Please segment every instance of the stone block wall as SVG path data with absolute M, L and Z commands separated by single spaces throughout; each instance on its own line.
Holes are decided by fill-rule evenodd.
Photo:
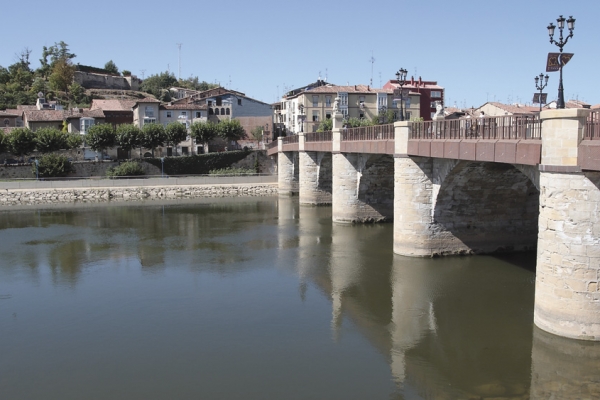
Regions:
M 333 173 L 332 219 L 336 222 L 346 223 L 363 222 L 376 222 L 391 221 L 393 217 L 393 165 L 392 158 L 388 156 L 349 153 L 347 154 L 338 153 L 333 155 L 332 167 Z
M 299 183 L 299 200 L 301 204 L 314 205 L 331 204 L 332 200 L 332 175 L 331 154 L 319 152 L 299 152 L 299 166 L 300 170 Z
M 277 160 L 278 160 L 278 176 L 279 194 L 285 196 L 290 196 L 299 192 L 299 161 L 297 152 L 279 152 Z

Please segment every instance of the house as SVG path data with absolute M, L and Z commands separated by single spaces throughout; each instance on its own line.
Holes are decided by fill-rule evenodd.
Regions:
M 438 85 L 436 81 L 423 81 L 421 77 L 416 81 L 412 76 L 410 80 L 406 82 L 401 88 L 409 90 L 412 93 L 418 93 L 421 95 L 420 100 L 420 116 L 423 120 L 428 121 L 432 119 L 436 112 L 436 103 L 440 102 L 444 105 L 444 88 Z M 385 89 L 391 89 L 391 90 L 400 88 L 399 80 L 390 80 L 382 87 Z
M 105 123 L 112 124 L 115 129 L 117 125 L 124 124 L 133 124 L 133 108 L 136 103 L 136 100 L 118 99 L 93 99 L 89 110 L 102 110 L 105 117 Z
M 12 110 L 8 109 L 3 111 L 0 111 L 0 115 L 1 127 L 13 127 L 22 126 L 22 112 L 18 112 L 17 110 Z M 17 124 L 20 119 L 21 125 Z
M 152 98 L 145 98 L 136 101 L 136 102 L 132 108 L 133 114 L 133 124 L 137 126 L 141 129 L 144 124 L 153 123 L 159 123 L 159 111 L 160 101 L 156 99 Z
M 335 97 L 339 98 L 339 109 L 345 119 L 354 118 L 370 120 L 388 110 L 393 110 L 395 120 L 400 116 L 400 102 L 395 99 L 392 89 L 378 89 L 372 88 L 368 85 L 352 85 L 342 86 L 327 84 L 301 91 L 297 90 L 290 92 L 284 97 L 279 105 L 275 105 L 275 120 L 282 124 L 287 132 L 295 133 L 304 132 L 316 132 L 322 120 L 331 119 Z M 419 115 L 420 99 L 420 93 L 411 93 L 404 101 L 403 107 L 406 120 Z
M 520 104 L 505 104 L 497 102 L 488 102 L 477 108 L 472 110 L 471 114 L 477 116 L 482 112 L 487 116 L 491 117 L 495 116 L 514 115 L 532 115 L 539 112 L 539 106 L 528 106 Z

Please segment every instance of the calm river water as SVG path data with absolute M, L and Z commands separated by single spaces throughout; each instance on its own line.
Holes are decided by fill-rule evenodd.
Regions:
M 0 212 L 0 399 L 376 399 L 593 398 L 600 395 L 600 345 L 562 339 L 533 328 L 535 254 L 417 259 L 392 254 L 392 225 L 345 226 L 331 223 L 331 207 L 298 207 L 297 199 L 253 198 L 169 203 L 116 203 L 44 209 L 11 209 Z

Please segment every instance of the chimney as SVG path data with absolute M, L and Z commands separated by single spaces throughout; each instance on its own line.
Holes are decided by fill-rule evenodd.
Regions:
M 354 86 L 355 92 L 357 90 L 357 86 L 355 84 Z
M 419 81 L 419 86 L 422 86 L 422 81 L 421 76 L 419 76 L 419 80 L 418 83 Z
M 414 76 L 411 76 L 411 85 L 414 86 L 415 84 Z
M 370 85 L 368 85 L 367 90 L 368 91 L 370 91 Z

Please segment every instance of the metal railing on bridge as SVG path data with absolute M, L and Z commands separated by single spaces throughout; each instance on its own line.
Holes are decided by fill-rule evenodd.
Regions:
M 282 144 L 291 144 L 298 143 L 299 141 L 299 136 L 297 135 L 290 135 L 292 136 L 287 136 L 282 139 Z
M 266 147 L 268 149 L 276 148 L 278 146 L 278 142 L 277 140 L 273 140 L 273 141 L 267 144 Z
M 341 133 L 341 141 L 358 141 L 381 140 L 394 140 L 394 124 L 386 124 L 384 125 L 377 125 L 343 129 Z
M 591 140 L 600 140 L 600 110 L 593 110 L 589 115 L 586 124 L 584 134 L 584 139 Z
M 412 139 L 532 139 L 537 140 L 541 139 L 541 121 L 538 115 L 513 115 L 509 116 L 465 118 L 436 121 L 413 122 L 410 137 Z
M 332 141 L 332 131 L 324 131 L 322 132 L 315 132 L 307 133 L 305 136 L 305 141 L 308 142 L 328 142 Z

